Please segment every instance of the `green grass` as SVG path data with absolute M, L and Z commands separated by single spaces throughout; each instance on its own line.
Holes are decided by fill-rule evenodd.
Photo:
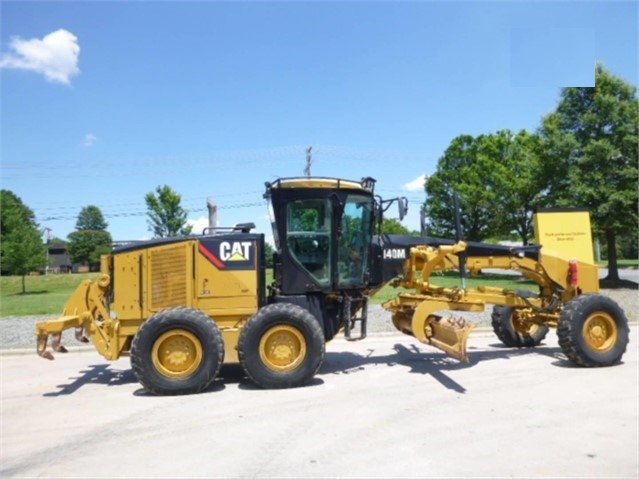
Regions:
M 39 276 L 29 276 L 25 278 L 26 288 L 26 294 L 22 294 L 22 278 L 15 276 L 0 276 L 0 317 L 63 313 L 62 309 L 71 294 L 84 279 L 96 279 L 99 273 L 88 273 L 86 274 L 67 274 Z
M 619 269 L 620 268 L 635 269 L 639 269 L 639 259 L 618 259 L 617 261 Z M 608 261 L 601 261 L 597 263 L 599 267 L 608 268 Z

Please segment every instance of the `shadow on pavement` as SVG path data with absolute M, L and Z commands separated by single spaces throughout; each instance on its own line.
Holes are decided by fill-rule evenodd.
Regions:
M 58 385 L 59 391 L 42 394 L 45 397 L 55 397 L 72 394 L 84 385 L 91 384 L 98 384 L 110 386 L 115 386 L 136 383 L 137 380 L 132 370 L 128 369 L 129 370 L 112 369 L 110 364 L 101 364 L 97 365 L 91 365 L 85 370 L 80 371 L 78 376 L 69 378 L 71 382 L 67 384 Z
M 375 349 L 368 349 L 366 355 L 348 351 L 342 352 L 327 351 L 324 361 L 317 376 L 333 374 L 352 374 L 363 371 L 367 365 L 385 365 L 389 367 L 401 366 L 408 368 L 411 373 L 431 376 L 446 388 L 459 393 L 466 393 L 466 388 L 449 377 L 446 372 L 466 369 L 480 362 L 498 359 L 509 359 L 532 354 L 540 354 L 555 359 L 552 364 L 557 367 L 577 367 L 565 358 L 559 347 L 550 347 L 542 345 L 532 348 L 515 349 L 506 347 L 501 344 L 490 344 L 487 350 L 477 350 L 472 346 L 468 348 L 470 363 L 462 363 L 438 351 L 426 352 L 416 344 L 406 345 L 397 343 L 393 347 L 394 353 L 382 356 L 374 355 Z M 84 385 L 93 384 L 116 386 L 137 383 L 137 379 L 131 369 L 113 369 L 110 364 L 89 365 L 75 377 L 71 377 L 69 383 L 58 385 L 58 391 L 43 394 L 44 397 L 56 397 L 72 394 Z M 214 383 L 203 393 L 219 391 L 231 384 L 237 384 L 241 390 L 263 390 L 250 381 L 239 364 L 224 364 Z M 307 386 L 323 385 L 324 380 L 316 376 Z M 141 388 L 132 393 L 137 396 L 154 396 Z
M 452 379 L 446 372 L 460 370 L 472 367 L 479 362 L 498 359 L 509 359 L 532 354 L 541 354 L 556 359 L 564 358 L 559 347 L 547 347 L 542 345 L 534 348 L 516 349 L 504 347 L 503 345 L 490 345 L 491 350 L 476 350 L 472 347 L 468 348 L 470 363 L 464 363 L 456 360 L 439 351 L 431 352 L 425 352 L 416 345 L 394 344 L 394 354 L 379 356 L 374 355 L 375 349 L 369 349 L 366 355 L 350 352 L 327 352 L 325 360 L 318 374 L 353 374 L 364 370 L 367 365 L 386 365 L 390 367 L 400 366 L 409 368 L 410 373 L 429 375 L 448 389 L 462 394 L 466 392 L 466 388 Z M 552 364 L 563 366 L 564 361 L 557 361 Z

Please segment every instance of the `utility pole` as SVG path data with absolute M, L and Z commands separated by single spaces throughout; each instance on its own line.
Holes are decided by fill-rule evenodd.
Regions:
M 52 229 L 48 227 L 45 227 L 43 231 L 44 231 L 46 239 L 46 260 L 45 271 L 45 275 L 47 275 L 49 270 L 49 246 L 51 237 L 51 233 Z
M 310 145 L 306 150 L 306 166 L 304 170 L 305 175 L 310 178 L 311 174 L 312 157 L 311 152 L 312 148 Z

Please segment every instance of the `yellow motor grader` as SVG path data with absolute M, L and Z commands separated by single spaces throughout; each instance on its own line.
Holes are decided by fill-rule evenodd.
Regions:
M 266 184 L 265 198 L 269 200 L 275 245 L 273 282 L 266 284 L 263 234 L 252 233 L 252 223 L 207 234 L 153 240 L 124 245 L 103 256 L 98 280 L 83 282 L 67 301 L 61 317 L 36 324 L 37 353 L 44 358 L 54 359 L 47 347 L 50 338 L 53 351 L 66 352 L 61 340 L 61 332 L 74 327 L 78 341 L 91 341 L 98 352 L 110 361 L 129 355 L 133 371 L 144 388 L 155 394 L 188 394 L 204 390 L 214 381 L 223 363 L 239 362 L 249 379 L 265 389 L 304 386 L 316 375 L 325 355 L 325 343 L 342 330 L 349 341 L 366 337 L 368 297 L 402 270 L 403 276 L 394 280 L 414 290 L 383 305 L 391 312 L 395 327 L 462 360 L 467 360 L 466 343 L 472 324 L 437 316 L 436 311 L 481 311 L 487 303 L 495 304 L 492 323 L 499 338 L 509 346 L 523 347 L 538 344 L 549 326 L 557 326 L 562 348 L 570 359 L 583 366 L 611 365 L 621 360 L 628 340 L 627 320 L 619 307 L 605 296 L 586 294 L 597 292 L 597 267 L 586 263 L 567 261 L 535 248 L 500 248 L 496 246 L 420 238 L 374 236 L 376 225 L 380 225 L 383 212 L 394 202 L 399 202 L 400 218 L 406 210 L 406 199 L 383 200 L 374 193 L 375 180 L 368 178 L 357 181 L 328 178 L 288 178 Z M 428 280 L 433 271 L 460 266 L 464 254 L 470 272 L 489 267 L 515 269 L 539 283 L 539 294 L 487 288 L 475 290 L 438 288 Z

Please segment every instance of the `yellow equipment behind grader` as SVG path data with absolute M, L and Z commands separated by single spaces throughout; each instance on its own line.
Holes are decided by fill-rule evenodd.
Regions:
M 411 290 L 384 304 L 397 329 L 467 362 L 466 343 L 473 323 L 439 316 L 438 311 L 482 311 L 486 304 L 493 304 L 492 324 L 496 334 L 508 347 L 532 347 L 544 339 L 549 327 L 556 327 L 562 349 L 568 358 L 581 366 L 607 366 L 620 362 L 628 341 L 628 321 L 617 303 L 599 294 L 597 266 L 542 250 L 539 246 L 514 248 L 413 237 L 373 236 L 375 225 L 380 225 L 382 214 L 395 200 L 400 204 L 400 218 L 406 210 L 406 199 L 383 200 L 374 194 L 374 180 L 366 177 L 360 182 L 329 178 L 290 178 L 266 184 L 265 198 L 270 201 L 276 250 L 273 284 L 265 284 L 264 234 L 251 233 L 252 224 L 239 225 L 222 233 L 153 240 L 123 246 L 102 257 L 101 276 L 94 282 L 84 281 L 67 302 L 61 317 L 36 324 L 38 355 L 53 360 L 46 346 L 51 336 L 53 351 L 66 352 L 60 341 L 62 331 L 75 327 L 77 340 L 92 342 L 98 352 L 110 361 L 129 355 L 132 368 L 140 383 L 153 394 L 187 394 L 205 390 L 215 379 L 223 362 L 239 362 L 247 376 L 262 388 L 282 388 L 306 385 L 315 375 L 324 359 L 325 343 L 342 330 L 349 341 L 365 338 L 369 296 L 390 280 Z M 539 293 L 491 288 L 442 288 L 431 283 L 431 272 L 464 267 L 475 274 L 483 268 L 513 269 L 539 284 Z

